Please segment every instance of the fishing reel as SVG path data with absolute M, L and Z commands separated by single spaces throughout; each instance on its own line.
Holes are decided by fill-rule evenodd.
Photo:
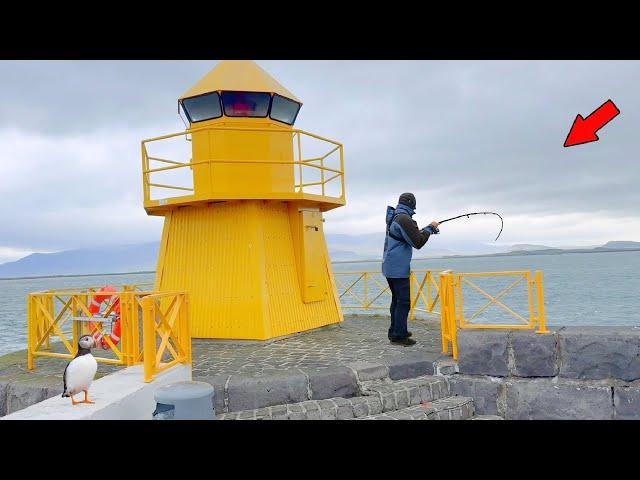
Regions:
M 440 232 L 438 228 L 431 225 L 429 225 L 424 229 L 426 230 L 431 234 L 439 234 Z

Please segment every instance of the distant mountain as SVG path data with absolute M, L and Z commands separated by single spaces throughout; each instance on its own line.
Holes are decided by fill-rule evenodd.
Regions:
M 524 244 L 515 244 L 511 246 L 509 250 L 513 252 L 526 251 L 545 250 L 554 249 L 553 247 L 543 246 L 544 245 Z
M 332 261 L 343 261 L 360 260 L 364 260 L 368 258 L 363 256 L 362 256 L 352 251 L 334 250 L 329 247 L 329 255 Z
M 143 244 L 99 247 L 65 251 L 45 254 L 35 253 L 13 262 L 0 264 L 0 278 L 58 275 L 77 275 L 150 271 L 155 270 L 159 248 L 159 241 Z M 438 236 L 431 236 L 426 246 L 414 255 L 414 259 L 440 257 L 480 256 L 554 255 L 568 253 L 608 252 L 630 250 L 640 250 L 640 242 L 628 241 L 611 241 L 600 247 L 575 249 L 555 248 L 530 244 L 518 244 L 510 246 L 497 246 L 464 240 L 452 240 Z M 384 243 L 384 232 L 380 233 L 356 235 L 326 234 L 331 261 L 347 261 L 380 260 Z
M 94 274 L 98 273 L 119 273 L 155 270 L 159 248 L 159 242 L 152 242 L 143 244 L 99 247 L 65 251 L 45 254 L 35 253 L 16 261 L 0 265 L 0 278 L 32 276 Z
M 596 247 L 599 249 L 640 249 L 640 242 L 630 241 L 610 241 L 600 247 Z

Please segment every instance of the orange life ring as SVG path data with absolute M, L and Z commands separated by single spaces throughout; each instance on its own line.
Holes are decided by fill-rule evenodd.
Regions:
M 112 333 L 108 336 L 114 345 L 119 345 L 121 331 L 120 318 L 120 304 L 119 297 L 112 294 L 116 292 L 116 289 L 112 286 L 108 285 L 100 288 L 93 296 L 91 303 L 88 308 L 90 313 L 95 316 L 95 315 L 99 314 L 102 303 L 106 301 L 113 301 L 113 306 L 111 310 L 117 316 L 112 328 Z M 97 326 L 92 322 L 89 322 L 89 327 L 96 343 L 106 350 L 110 348 L 110 347 L 102 334 L 97 330 Z

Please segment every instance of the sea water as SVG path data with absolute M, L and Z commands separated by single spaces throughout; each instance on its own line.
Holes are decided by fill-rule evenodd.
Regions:
M 448 269 L 458 272 L 529 271 L 540 270 L 543 274 L 547 325 L 640 325 L 640 252 L 605 252 L 601 253 L 571 253 L 556 255 L 529 255 L 486 257 L 467 257 L 421 260 L 414 260 L 411 267 L 415 270 L 428 269 L 437 270 Z M 153 283 L 154 273 L 94 276 L 54 277 L 30 279 L 0 280 L 0 354 L 26 348 L 26 298 L 28 293 L 50 289 L 77 287 Z M 463 284 L 463 301 L 465 318 L 472 322 L 494 323 L 501 322 L 518 323 L 522 320 L 510 314 L 503 306 L 526 319 L 530 317 L 526 282 L 522 281 L 499 299 L 501 306 L 469 285 Z M 364 271 L 380 272 L 380 262 L 357 262 L 353 263 L 336 263 L 333 266 L 341 292 L 358 277 L 339 272 Z M 478 288 L 494 298 L 518 277 L 468 278 Z M 361 280 L 342 299 L 343 305 L 356 307 L 364 296 L 363 285 Z M 368 300 L 372 299 L 386 287 L 386 280 L 378 273 L 371 276 L 368 287 Z M 390 298 L 384 292 L 373 304 L 380 307 L 379 313 L 385 313 Z M 364 311 L 357 308 L 345 308 L 344 313 Z M 474 313 L 486 306 L 481 313 L 474 317 Z

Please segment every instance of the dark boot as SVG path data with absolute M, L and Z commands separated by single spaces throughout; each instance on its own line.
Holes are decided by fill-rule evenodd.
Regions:
M 391 339 L 391 343 L 396 345 L 411 346 L 416 344 L 416 341 L 407 337 L 406 338 L 400 339 Z
M 408 331 L 407 334 L 408 332 L 407 338 L 412 337 L 412 332 Z M 389 334 L 388 337 L 390 341 L 392 337 Z

